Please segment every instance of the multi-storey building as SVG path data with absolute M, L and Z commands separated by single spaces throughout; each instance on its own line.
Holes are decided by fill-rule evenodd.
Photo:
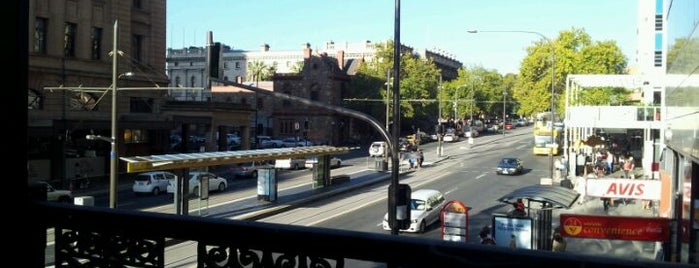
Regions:
M 120 150 L 123 154 L 138 154 L 150 149 L 150 143 L 159 141 L 158 131 L 172 129 L 171 123 L 162 117 L 159 110 L 159 103 L 167 92 L 156 90 L 125 91 L 120 93 L 116 107 L 112 107 L 110 100 L 113 77 L 118 77 L 118 87 L 150 87 L 167 86 L 167 78 L 164 73 L 165 63 L 163 56 L 165 49 L 165 0 L 145 1 L 67 1 L 30 0 L 29 5 L 29 45 L 28 131 L 28 150 L 30 179 L 47 179 L 60 180 L 78 173 L 90 173 L 94 175 L 104 170 L 108 160 L 109 143 L 102 141 L 85 141 L 86 133 L 110 137 L 110 116 L 114 110 L 118 111 Z M 114 47 L 118 48 L 116 69 L 113 64 Z
M 313 51 L 310 44 L 306 43 L 299 50 L 283 51 L 273 51 L 268 44 L 262 44 L 259 51 L 248 51 L 236 49 L 223 45 L 221 59 L 222 79 L 265 88 L 271 90 L 278 90 L 277 81 L 288 81 L 307 68 L 302 64 L 312 58 L 334 58 L 339 68 L 347 75 L 353 75 L 361 62 L 374 61 L 377 43 L 366 41 L 365 42 L 337 44 L 333 42 L 326 42 L 322 48 Z M 205 62 L 207 53 L 205 48 L 192 47 L 181 49 L 168 49 L 167 58 L 167 70 L 171 85 L 175 86 L 196 87 L 206 87 L 207 75 Z M 255 103 L 255 115 L 250 124 L 253 130 L 258 134 L 286 136 L 296 134 L 285 128 L 286 124 L 276 121 L 276 119 L 286 122 L 290 118 L 282 119 L 277 117 L 288 114 L 289 110 L 277 105 L 270 105 L 274 99 L 269 97 L 246 94 L 244 90 L 239 95 L 227 95 L 226 100 L 242 103 Z M 425 50 L 418 56 L 432 60 L 441 71 L 443 80 L 450 80 L 457 78 L 457 70 L 462 67 L 462 63 L 440 52 Z M 182 90 L 169 92 L 173 99 L 181 100 L 204 101 L 214 98 L 211 91 Z M 251 65 L 261 63 L 265 66 L 271 67 L 274 71 L 273 81 L 258 81 L 250 73 Z M 313 137 L 325 141 L 345 138 L 345 134 L 335 133 L 331 135 L 323 135 L 312 130 Z M 305 116 L 291 120 L 302 122 L 315 121 Z M 339 120 L 330 120 L 325 123 L 334 123 L 344 127 L 347 122 L 339 122 Z M 414 54 L 414 48 L 404 46 L 404 50 Z M 306 70 L 303 80 L 308 79 Z M 306 93 L 303 97 L 313 97 Z M 339 100 L 339 95 L 333 99 Z

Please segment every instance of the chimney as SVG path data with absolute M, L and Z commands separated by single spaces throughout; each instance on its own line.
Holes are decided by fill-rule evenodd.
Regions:
M 262 44 L 261 47 L 261 52 L 268 52 L 270 47 L 268 44 Z
M 310 59 L 312 54 L 312 49 L 310 47 L 310 43 L 305 43 L 302 47 L 304 54 L 304 59 Z
M 341 71 L 342 70 L 344 69 L 344 62 L 345 54 L 343 50 L 338 50 L 337 53 L 337 57 L 338 65 Z

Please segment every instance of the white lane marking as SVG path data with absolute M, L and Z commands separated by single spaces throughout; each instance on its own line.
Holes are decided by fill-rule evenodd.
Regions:
M 487 175 L 487 173 L 484 173 L 480 175 L 475 178 L 477 180 Z

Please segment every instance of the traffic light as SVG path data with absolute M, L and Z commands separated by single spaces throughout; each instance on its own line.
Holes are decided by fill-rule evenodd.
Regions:
M 410 207 L 411 193 L 411 189 L 409 185 L 405 184 L 398 184 L 397 187 L 389 186 L 389 200 L 388 204 L 389 218 L 389 224 L 393 232 L 396 233 L 400 230 L 409 228 L 411 219 L 411 211 Z

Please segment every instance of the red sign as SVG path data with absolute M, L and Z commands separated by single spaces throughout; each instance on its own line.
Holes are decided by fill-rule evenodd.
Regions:
M 586 195 L 594 197 L 603 197 L 618 198 L 637 199 L 660 200 L 661 184 L 659 180 L 643 180 L 606 178 L 604 179 L 586 179 Z
M 610 239 L 621 240 L 650 241 L 668 241 L 669 237 L 669 219 L 665 218 L 624 217 L 583 215 L 561 214 L 560 219 L 562 228 L 562 232 L 563 237 L 580 238 Z

